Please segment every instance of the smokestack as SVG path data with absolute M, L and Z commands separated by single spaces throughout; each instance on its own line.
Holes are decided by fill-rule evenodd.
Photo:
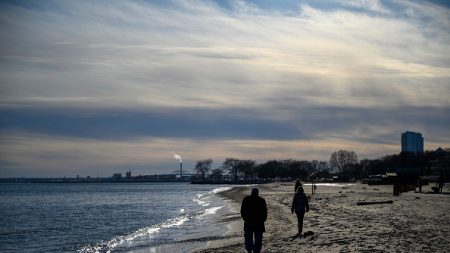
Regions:
M 174 158 L 180 163 L 180 175 L 182 178 L 182 160 L 181 156 L 180 156 L 176 154 L 174 154 Z

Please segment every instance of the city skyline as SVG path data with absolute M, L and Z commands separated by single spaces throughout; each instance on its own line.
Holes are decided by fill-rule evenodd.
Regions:
M 191 173 L 196 160 L 212 158 L 217 166 L 227 157 L 250 159 L 260 162 L 273 159 L 328 160 L 332 152 L 341 149 L 354 150 L 360 158 L 372 158 L 401 152 L 401 133 L 408 131 L 420 132 L 426 137 L 425 150 L 450 147 L 450 30 L 450 6 L 444 1 L 338 1 L 175 1 L 37 1 L 5 1 L 0 3 L 0 28 L 3 34 L 0 43 L 0 177 L 71 176 L 109 176 L 118 171 L 133 169 L 133 174 L 168 174 L 180 166 L 173 156 L 178 153 L 183 159 L 183 171 Z

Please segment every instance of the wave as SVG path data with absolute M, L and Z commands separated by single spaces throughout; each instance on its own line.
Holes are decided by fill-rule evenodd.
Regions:
M 224 205 L 215 206 L 219 203 L 214 202 L 213 197 L 215 194 L 232 189 L 232 187 L 219 187 L 207 192 L 196 194 L 192 200 L 203 208 L 202 209 L 193 213 L 194 212 L 189 212 L 183 208 L 179 209 L 179 216 L 167 220 L 161 223 L 142 228 L 139 229 L 129 234 L 117 236 L 108 241 L 100 242 L 94 245 L 87 245 L 77 251 L 78 253 L 110 252 L 114 250 L 119 250 L 141 247 L 147 247 L 153 244 L 157 244 L 162 243 L 161 238 L 161 234 L 167 233 L 166 230 L 172 228 L 177 229 L 190 220 L 203 220 L 207 217 L 216 215 L 219 210 L 226 206 Z
M 226 191 L 230 190 L 234 187 L 218 187 L 220 188 L 216 188 L 208 192 L 197 194 L 196 195 L 193 199 L 193 201 L 200 205 L 204 207 L 206 207 L 210 206 L 211 203 L 210 203 L 209 199 L 215 194 Z
M 211 191 L 214 193 L 217 194 L 217 193 L 231 190 L 233 187 L 220 187 L 218 188 L 217 188 Z
M 207 200 L 212 196 L 207 196 L 207 195 L 209 192 L 205 193 L 197 194 L 196 195 L 193 199 L 193 201 L 202 206 L 205 207 L 210 205 L 210 202 Z
M 219 210 L 225 206 L 219 206 L 217 207 L 209 208 L 204 210 L 204 213 L 205 215 L 216 214 L 218 210 Z
M 118 236 L 106 242 L 102 242 L 95 245 L 88 245 L 77 251 L 79 253 L 85 253 L 110 252 L 114 249 L 118 247 L 127 247 L 136 246 L 135 244 L 144 239 L 150 238 L 157 233 L 162 229 L 180 226 L 191 218 L 186 215 L 181 216 L 166 220 L 165 222 L 147 227 L 142 228 L 130 234 L 126 235 Z

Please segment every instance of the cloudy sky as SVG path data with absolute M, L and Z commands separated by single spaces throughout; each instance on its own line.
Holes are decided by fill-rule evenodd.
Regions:
M 362 0 L 204 1 L 118 1 L 0 1 L 0 177 L 68 176 L 107 176 L 130 169 L 133 174 L 170 173 L 178 167 L 174 152 L 183 157 L 185 170 L 191 172 L 196 160 L 212 158 L 216 168 L 227 156 L 263 162 L 270 159 L 329 159 L 331 152 L 340 149 L 354 150 L 360 158 L 372 158 L 400 152 L 400 134 L 407 130 L 422 132 L 426 149 L 450 146 L 450 7 L 443 1 Z

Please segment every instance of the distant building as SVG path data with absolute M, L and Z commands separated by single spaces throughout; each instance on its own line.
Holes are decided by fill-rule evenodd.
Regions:
M 127 179 L 131 179 L 131 170 L 126 172 L 126 177 Z
M 424 151 L 424 138 L 423 138 L 421 133 L 417 133 L 409 131 L 407 131 L 401 134 L 401 151 L 403 152 L 407 152 L 417 154 L 422 154 Z
M 120 173 L 114 173 L 112 178 L 114 179 L 112 180 L 121 180 L 122 178 L 122 174 Z

